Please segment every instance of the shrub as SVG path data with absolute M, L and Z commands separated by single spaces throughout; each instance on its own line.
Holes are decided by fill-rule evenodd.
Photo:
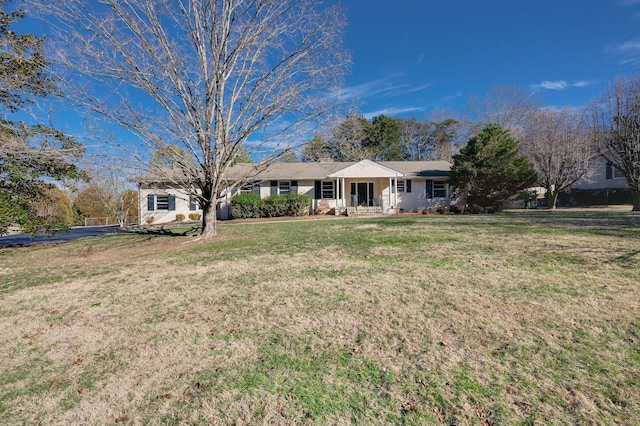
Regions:
M 200 218 L 200 214 L 194 213 L 190 213 L 188 216 L 190 220 L 195 221 L 199 220 Z
M 277 217 L 290 216 L 300 216 L 309 214 L 310 209 L 311 197 L 305 194 L 291 194 L 286 196 L 272 195 L 262 200 L 257 194 L 249 193 L 235 195 L 231 201 L 231 215 L 233 219 L 244 218 Z
M 441 206 L 439 206 L 436 208 L 436 212 L 439 214 L 445 214 L 446 212 L 445 208 Z
M 474 205 L 469 206 L 468 211 L 473 214 L 477 214 L 485 212 L 484 211 L 484 209 L 480 206 L 476 204 L 472 204 Z
M 253 193 L 241 193 L 234 196 L 231 201 L 231 217 L 236 219 L 241 218 L 256 218 L 261 217 L 261 209 L 262 201 L 258 195 Z
M 155 217 L 153 216 L 151 216 L 146 219 L 147 224 L 151 225 L 155 221 Z
M 288 207 L 287 198 L 286 196 L 271 195 L 263 200 L 262 209 L 261 208 L 262 217 L 279 217 L 286 216 Z
M 464 211 L 464 207 L 462 206 L 455 205 L 451 205 L 449 209 L 451 213 L 458 214 L 463 213 Z
M 185 219 L 185 215 L 183 214 L 176 214 L 176 221 L 183 221 Z
M 308 215 L 310 211 L 311 201 L 311 196 L 304 194 L 291 194 L 287 196 L 288 209 L 286 214 L 289 216 L 303 216 Z

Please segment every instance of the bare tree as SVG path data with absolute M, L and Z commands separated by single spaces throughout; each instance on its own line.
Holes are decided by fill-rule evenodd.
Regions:
M 401 118 L 396 120 L 400 131 L 400 141 L 404 148 L 406 157 L 414 161 L 421 161 L 431 159 L 433 148 L 431 144 L 429 129 L 429 124 L 414 118 Z
M 495 85 L 484 97 L 472 96 L 469 100 L 469 105 L 472 115 L 477 123 L 476 132 L 488 124 L 497 124 L 504 129 L 509 131 L 514 138 L 520 139 L 522 135 L 522 130 L 526 122 L 529 115 L 539 109 L 541 105 L 541 101 L 530 91 L 525 89 L 518 85 L 513 84 L 511 85 Z
M 186 178 L 193 183 L 193 188 L 186 188 L 198 201 L 203 210 L 202 237 L 210 237 L 216 234 L 216 200 L 223 188 L 224 174 L 242 148 L 268 158 L 268 152 L 280 152 L 291 145 L 291 134 L 306 122 L 318 119 L 327 109 L 328 93 L 340 80 L 348 60 L 341 47 L 341 34 L 345 19 L 338 6 L 321 9 L 316 0 L 105 0 L 98 2 L 75 0 L 53 2 L 41 0 L 39 10 L 56 28 L 57 54 L 54 59 L 64 67 L 65 92 L 90 112 L 104 117 L 138 137 L 140 142 L 128 153 L 137 157 L 142 164 L 149 164 L 148 155 L 174 143 L 188 153 L 189 161 L 174 161 L 174 169 L 165 173 L 165 179 L 178 181 Z
M 592 108 L 592 118 L 593 134 L 596 148 L 599 154 L 625 175 L 627 183 L 631 191 L 633 203 L 632 211 L 640 211 L 640 74 L 631 77 L 618 79 L 608 87 L 606 92 Z
M 127 174 L 118 164 L 103 164 L 99 169 L 95 169 L 89 172 L 91 183 L 95 188 L 94 195 L 107 212 L 109 216 L 115 219 L 121 227 L 127 226 L 132 217 L 138 217 L 138 195 L 131 182 L 132 178 L 131 174 Z
M 593 148 L 587 136 L 587 124 L 584 111 L 566 108 L 559 111 L 539 111 L 529 114 L 524 130 L 524 135 L 520 142 L 520 149 L 528 158 L 534 166 L 538 176 L 538 183 L 547 190 L 546 197 L 549 208 L 555 208 L 558 195 L 563 191 L 571 187 L 577 180 L 589 178 L 594 170 L 588 165 L 595 155 Z

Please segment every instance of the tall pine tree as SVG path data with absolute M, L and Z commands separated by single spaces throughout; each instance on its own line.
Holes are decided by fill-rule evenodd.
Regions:
M 453 186 L 466 195 L 468 204 L 476 204 L 485 208 L 501 209 L 504 201 L 509 197 L 526 188 L 536 184 L 536 173 L 533 166 L 526 157 L 519 155 L 519 143 L 497 124 L 489 124 L 477 135 L 471 138 L 465 147 L 454 157 L 449 182 Z

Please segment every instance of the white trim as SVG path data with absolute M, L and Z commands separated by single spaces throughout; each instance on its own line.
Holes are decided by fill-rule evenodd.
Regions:
M 347 167 L 341 170 L 328 175 L 328 177 L 357 178 L 373 178 L 396 177 L 403 177 L 406 175 L 402 173 L 381 165 L 370 160 L 362 160 L 362 161 Z M 369 173 L 365 175 L 361 174 L 353 174 L 352 172 L 364 167 L 372 167 L 378 170 L 379 174 L 373 174 Z

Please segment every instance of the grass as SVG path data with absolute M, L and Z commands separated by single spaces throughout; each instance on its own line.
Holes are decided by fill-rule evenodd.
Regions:
M 628 212 L 605 210 L 582 211 L 514 212 L 492 215 L 427 216 L 258 223 L 222 223 L 215 242 L 193 242 L 186 227 L 173 233 L 121 234 L 52 245 L 0 249 L 0 424 L 480 424 L 640 424 L 640 215 Z

